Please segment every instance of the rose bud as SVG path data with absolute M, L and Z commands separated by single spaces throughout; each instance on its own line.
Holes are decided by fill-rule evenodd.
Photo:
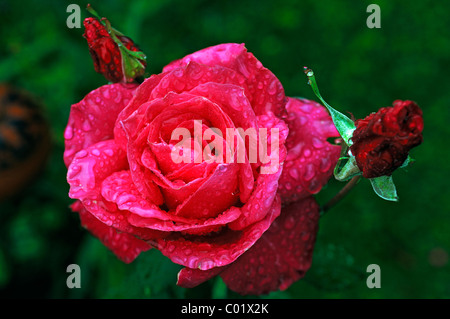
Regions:
M 146 57 L 134 43 L 132 40 L 111 27 L 108 20 L 89 17 L 84 20 L 85 32 L 83 35 L 87 40 L 90 54 L 93 60 L 95 71 L 104 75 L 107 80 L 114 83 L 121 82 L 133 82 L 135 78 L 144 74 L 146 63 Z
M 354 186 L 360 175 L 369 179 L 376 194 L 385 200 L 398 201 L 396 189 L 391 174 L 398 168 L 405 168 L 410 163 L 409 150 L 422 142 L 423 119 L 421 110 L 415 102 L 395 100 L 392 107 L 382 108 L 377 112 L 355 122 L 329 105 L 322 97 L 319 91 L 313 70 L 304 66 L 304 71 L 308 78 L 308 84 L 310 84 L 313 91 L 330 113 L 333 122 L 343 142 L 341 155 L 334 170 L 334 175 L 337 180 L 342 181 L 354 180 L 348 183 Z
M 390 175 L 406 161 L 410 149 L 420 144 L 423 141 L 422 132 L 424 124 L 423 122 L 422 111 L 416 103 L 411 101 L 405 101 L 395 100 L 392 107 L 385 107 L 361 120 L 355 122 L 356 128 L 353 134 L 350 150 L 355 157 L 356 163 L 365 178 L 373 178 L 386 175 Z

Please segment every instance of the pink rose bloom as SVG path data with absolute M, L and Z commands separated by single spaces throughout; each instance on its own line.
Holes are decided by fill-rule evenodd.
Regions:
M 217 275 L 221 276 L 229 288 L 241 294 L 262 294 L 279 289 L 283 290 L 302 277 L 309 268 L 318 225 L 319 207 L 313 197 L 330 178 L 341 148 L 327 142 L 327 138 L 339 136 L 324 107 L 311 101 L 286 97 L 278 79 L 241 44 L 222 44 L 201 50 L 167 65 L 160 74 L 153 75 L 140 85 L 109 84 L 92 91 L 80 102 L 72 106 L 66 131 L 64 160 L 68 170 L 69 196 L 77 200 L 72 207 L 80 216 L 82 225 L 95 235 L 123 261 L 130 262 L 144 251 L 155 247 L 174 262 L 184 266 L 178 275 L 178 286 L 193 287 Z M 182 129 L 195 134 L 196 125 L 203 134 L 210 128 L 220 129 L 224 136 L 215 136 L 219 145 L 227 145 L 240 139 L 246 146 L 245 160 L 219 161 L 203 158 L 199 161 L 184 162 L 174 161 L 173 152 L 196 158 L 195 145 L 208 150 L 207 142 L 191 138 L 186 141 L 195 151 L 180 148 L 180 139 L 172 137 L 175 129 Z M 239 134 L 230 140 L 224 131 L 229 128 L 256 131 L 266 130 L 268 136 L 256 135 L 257 142 L 266 142 L 268 161 L 258 158 L 252 161 L 250 142 Z M 215 158 L 226 159 L 216 153 Z

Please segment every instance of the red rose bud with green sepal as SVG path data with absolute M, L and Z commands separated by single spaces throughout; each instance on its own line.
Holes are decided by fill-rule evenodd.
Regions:
M 87 10 L 97 17 L 89 17 L 84 20 L 85 33 L 83 35 L 87 40 L 90 54 L 93 60 L 95 71 L 104 75 L 107 80 L 114 83 L 121 82 L 127 83 L 135 81 L 134 79 L 144 74 L 146 66 L 146 55 L 136 46 L 132 40 L 113 28 L 111 26 L 108 20 L 104 18 L 100 19 L 94 10 L 89 5 Z
M 356 160 L 356 164 L 362 172 L 363 177 L 368 178 L 373 178 L 386 175 L 390 175 L 405 162 L 408 157 L 410 149 L 420 144 L 423 141 L 422 132 L 424 124 L 423 122 L 422 111 L 416 103 L 411 101 L 405 101 L 395 100 L 392 107 L 386 107 L 382 108 L 377 112 L 355 122 L 356 128 L 353 134 L 352 141 L 353 143 L 350 149 Z
M 308 82 L 316 95 L 327 108 L 338 131 L 344 142 L 341 157 L 336 165 L 334 175 L 339 181 L 345 181 L 359 175 L 369 179 L 376 194 L 385 200 L 398 201 L 396 189 L 391 176 L 396 169 L 406 167 L 410 161 L 409 152 L 412 148 L 422 143 L 423 119 L 422 111 L 415 102 L 395 100 L 392 107 L 385 107 L 363 119 L 354 121 L 327 104 L 321 96 L 312 70 L 305 66 L 304 71 L 308 78 Z M 345 164 L 341 164 L 341 160 L 346 160 Z

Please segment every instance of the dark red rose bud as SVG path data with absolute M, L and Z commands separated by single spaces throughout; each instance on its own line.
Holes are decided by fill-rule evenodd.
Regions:
M 365 178 L 373 178 L 386 175 L 391 175 L 395 169 L 399 168 L 404 163 L 408 156 L 410 149 L 420 144 L 423 141 L 422 132 L 424 124 L 423 122 L 422 111 L 416 103 L 411 101 L 405 101 L 395 100 L 392 107 L 385 107 L 361 120 L 355 122 L 356 128 L 353 134 L 350 150 L 355 157 L 358 166 Z
M 87 40 L 90 54 L 93 60 L 95 71 L 104 75 L 107 80 L 113 82 L 132 82 L 134 78 L 143 74 L 146 66 L 145 57 L 140 50 L 131 39 L 112 29 L 108 33 L 108 24 L 105 26 L 99 19 L 90 17 L 84 20 L 85 32 L 83 35 Z M 133 55 L 133 51 L 143 55 L 138 57 Z

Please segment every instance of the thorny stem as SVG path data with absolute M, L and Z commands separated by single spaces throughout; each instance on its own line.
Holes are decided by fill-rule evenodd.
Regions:
M 360 175 L 359 175 L 352 178 L 337 194 L 324 205 L 321 208 L 320 212 L 320 216 L 323 216 L 328 210 L 334 206 L 345 197 L 345 196 L 357 183 L 361 177 Z

